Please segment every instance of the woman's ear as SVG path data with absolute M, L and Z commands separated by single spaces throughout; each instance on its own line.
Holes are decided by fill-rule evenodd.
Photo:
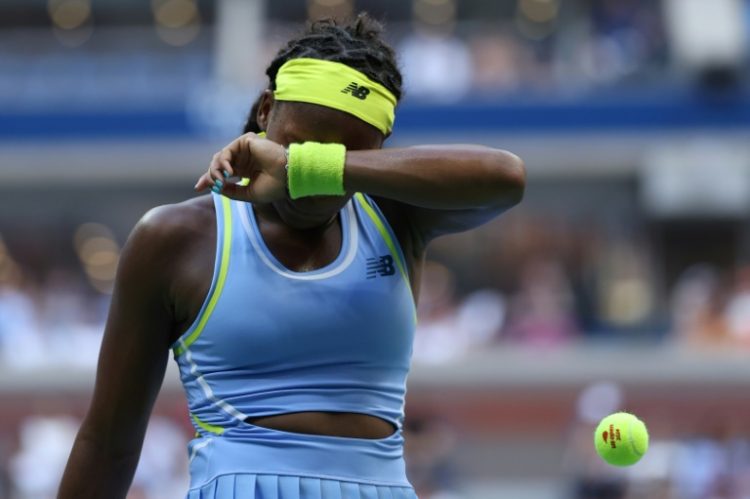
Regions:
M 267 131 L 268 123 L 269 123 L 275 102 L 273 91 L 269 89 L 265 89 L 262 93 L 256 116 L 256 121 L 261 129 L 263 131 Z

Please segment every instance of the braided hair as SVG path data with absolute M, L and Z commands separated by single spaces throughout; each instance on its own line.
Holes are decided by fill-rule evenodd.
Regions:
M 381 39 L 382 25 L 365 13 L 360 13 L 355 20 L 347 24 L 340 24 L 333 19 L 325 19 L 312 22 L 302 35 L 289 41 L 277 54 L 268 67 L 266 71 L 270 81 L 269 89 L 275 90 L 275 78 L 281 66 L 289 60 L 299 58 L 313 58 L 342 63 L 364 74 L 372 80 L 381 84 L 400 101 L 402 94 L 402 76 L 398 67 L 394 50 Z M 242 133 L 261 132 L 256 117 L 261 98 L 259 97 L 253 105 Z

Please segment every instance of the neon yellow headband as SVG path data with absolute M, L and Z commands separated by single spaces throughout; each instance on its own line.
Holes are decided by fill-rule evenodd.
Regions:
M 374 126 L 386 135 L 392 130 L 397 100 L 393 94 L 382 85 L 373 81 L 360 72 L 342 63 L 310 58 L 296 58 L 288 61 L 280 67 L 276 77 L 276 89 L 274 95 L 276 100 L 312 103 L 339 110 L 353 115 Z

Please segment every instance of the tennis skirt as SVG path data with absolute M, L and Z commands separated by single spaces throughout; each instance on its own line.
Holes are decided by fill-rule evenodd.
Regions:
M 186 499 L 416 499 L 416 495 L 406 476 L 403 454 L 403 438 L 400 431 L 382 439 L 366 439 L 294 433 L 260 427 L 244 423 L 226 430 L 222 435 L 205 435 L 192 440 L 189 445 L 191 483 Z

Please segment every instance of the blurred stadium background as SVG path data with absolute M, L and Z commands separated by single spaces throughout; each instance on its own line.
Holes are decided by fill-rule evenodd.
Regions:
M 251 104 L 265 82 L 263 71 L 273 52 L 309 18 L 349 15 L 363 9 L 386 21 L 389 38 L 399 51 L 408 87 L 389 146 L 449 141 L 481 143 L 513 150 L 525 159 L 530 177 L 523 204 L 483 229 L 435 242 L 425 273 L 407 410 L 409 475 L 423 498 L 602 498 L 737 499 L 750 497 L 750 77 L 750 0 L 1 0 L 0 13 L 0 498 L 52 498 L 79 422 L 86 409 L 119 249 L 136 220 L 150 207 L 185 199 L 213 152 L 238 133 Z M 177 376 L 170 369 L 154 414 L 130 498 L 166 499 L 183 496 L 186 484 L 186 446 L 191 430 Z M 622 471 L 604 466 L 593 454 L 592 433 L 597 418 L 619 409 L 634 411 L 650 425 L 653 448 L 638 466 Z

